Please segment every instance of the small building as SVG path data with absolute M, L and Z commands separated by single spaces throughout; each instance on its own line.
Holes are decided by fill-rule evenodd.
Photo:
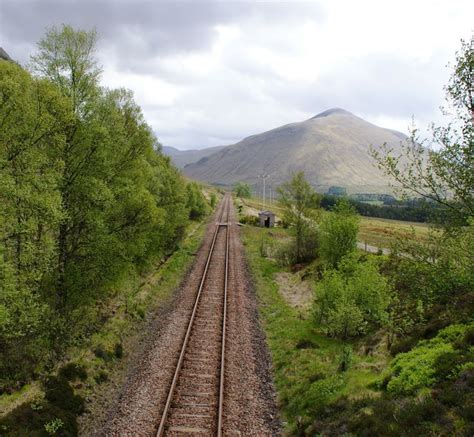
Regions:
M 258 213 L 259 219 L 259 226 L 261 227 L 265 227 L 269 228 L 274 226 L 275 224 L 275 215 L 273 212 L 269 211 L 262 211 Z

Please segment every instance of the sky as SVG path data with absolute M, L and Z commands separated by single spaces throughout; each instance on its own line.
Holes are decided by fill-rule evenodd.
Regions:
M 243 1 L 45 0 L 0 0 L 0 45 L 17 61 L 26 66 L 47 27 L 64 23 L 83 29 L 96 29 L 99 37 L 96 55 L 103 69 L 101 83 L 109 88 L 124 87 L 131 89 L 147 120 L 163 145 L 185 150 L 234 143 L 249 135 L 256 134 L 284 124 L 305 120 L 331 107 L 341 107 L 375 124 L 407 133 L 412 117 L 423 133 L 431 122 L 442 123 L 439 107 L 443 104 L 443 88 L 452 72 L 446 65 L 452 63 L 461 38 L 469 40 L 474 32 L 474 2 L 467 0 L 396 0 Z

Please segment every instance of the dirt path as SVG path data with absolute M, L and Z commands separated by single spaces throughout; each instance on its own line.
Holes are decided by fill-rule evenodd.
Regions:
M 230 240 L 229 287 L 224 406 L 224 416 L 223 429 L 225 435 L 252 435 L 256 436 L 277 435 L 280 429 L 270 368 L 270 362 L 263 334 L 259 326 L 255 295 L 249 278 L 242 245 L 240 239 L 238 226 L 233 225 Z M 177 293 L 168 312 L 160 317 L 149 332 L 143 349 L 129 372 L 119 398 L 111 410 L 105 427 L 96 431 L 95 435 L 118 436 L 150 436 L 155 435 L 174 371 L 177 359 L 206 260 L 208 250 L 215 228 L 215 223 L 211 222 L 192 269 Z M 231 207 L 231 220 L 235 223 L 233 207 Z

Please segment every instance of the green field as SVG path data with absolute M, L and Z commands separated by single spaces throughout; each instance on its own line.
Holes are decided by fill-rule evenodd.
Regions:
M 425 241 L 429 235 L 430 229 L 429 225 L 423 223 L 409 222 L 361 216 L 358 236 L 358 240 L 363 243 L 367 243 L 374 246 L 388 248 L 399 238 L 405 238 L 414 239 L 418 241 Z

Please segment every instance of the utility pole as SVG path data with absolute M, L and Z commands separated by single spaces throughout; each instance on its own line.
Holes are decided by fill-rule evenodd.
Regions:
M 266 181 L 266 177 L 267 179 L 269 175 L 267 174 L 261 174 L 257 177 L 263 179 L 263 205 L 262 210 L 265 210 L 265 192 L 266 184 L 265 186 Z

